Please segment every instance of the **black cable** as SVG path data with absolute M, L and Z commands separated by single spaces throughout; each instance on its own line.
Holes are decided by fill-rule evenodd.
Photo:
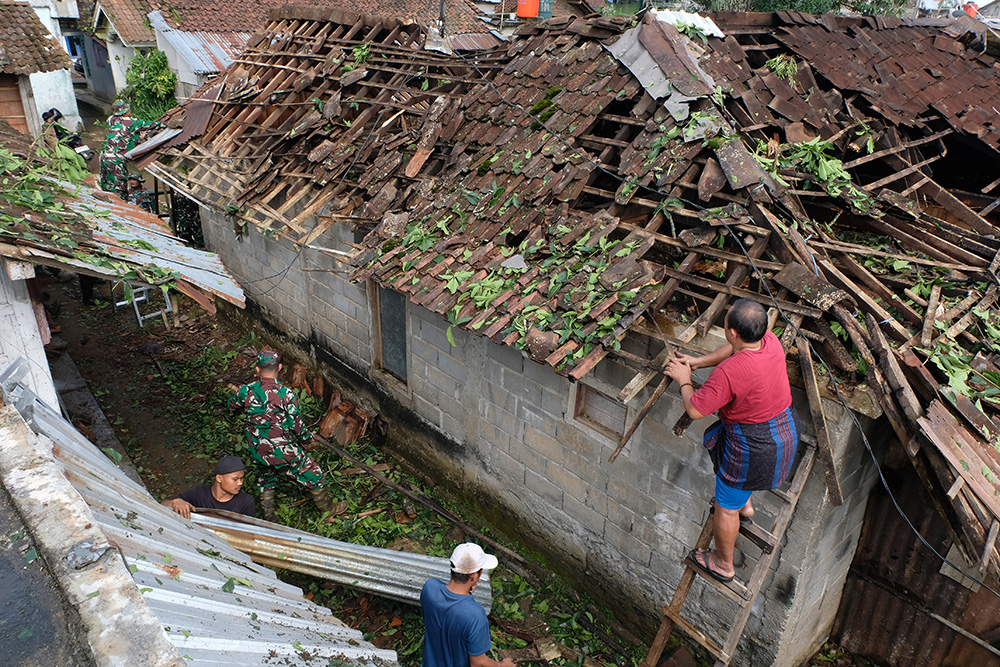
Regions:
M 383 116 L 391 107 L 384 105 L 371 127 L 362 144 L 355 154 L 351 163 L 343 173 L 334 190 L 342 186 L 357 163 L 361 155 L 381 123 Z M 272 275 L 247 281 L 247 285 L 278 278 L 272 285 L 257 295 L 264 297 L 280 285 L 288 273 L 306 249 L 306 244 L 301 244 L 299 249 L 286 267 L 281 271 Z M 409 75 L 400 84 L 400 88 L 410 81 L 423 73 L 418 72 Z

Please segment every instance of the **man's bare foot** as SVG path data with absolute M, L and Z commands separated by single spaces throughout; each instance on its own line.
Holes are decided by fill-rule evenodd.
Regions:
M 712 577 L 720 581 L 725 582 L 733 580 L 735 575 L 735 569 L 731 564 L 728 570 L 723 567 L 714 551 L 702 549 L 697 549 L 690 552 L 689 558 L 702 570 Z

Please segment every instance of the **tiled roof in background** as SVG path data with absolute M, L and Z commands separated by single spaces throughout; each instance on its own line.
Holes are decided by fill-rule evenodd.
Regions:
M 45 27 L 27 2 L 12 2 L 8 0 L 0 0 L 0 72 L 8 74 L 23 75 L 69 68 L 71 64 L 68 55 L 55 38 Z
M 270 11 L 291 3 L 286 0 L 229 0 L 222 2 L 211 0 L 181 0 L 168 2 L 161 0 L 151 0 L 154 9 L 159 9 L 169 24 L 178 29 L 189 32 L 255 32 L 264 28 Z M 427 25 L 436 25 L 440 6 L 438 2 L 412 2 L 408 0 L 310 0 L 302 5 L 389 16 L 404 22 L 417 22 Z M 488 31 L 485 25 L 476 18 L 476 10 L 468 0 L 446 0 L 446 34 L 479 33 Z
M 98 0 L 94 13 L 97 20 L 102 12 L 113 25 L 115 30 L 125 44 L 131 46 L 156 44 L 155 34 L 149 23 L 146 15 L 150 10 L 149 3 L 145 0 Z

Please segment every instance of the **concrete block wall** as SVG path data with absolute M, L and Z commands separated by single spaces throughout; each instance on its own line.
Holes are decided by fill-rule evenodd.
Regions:
M 225 265 L 241 284 L 249 301 L 259 310 L 269 326 L 289 337 L 305 357 L 316 361 L 312 346 L 317 343 L 355 370 L 368 370 L 372 359 L 371 315 L 365 286 L 352 284 L 335 273 L 348 267 L 328 254 L 309 248 L 298 250 L 288 241 L 270 237 L 251 227 L 239 239 L 234 232 L 233 224 L 224 214 L 201 208 L 202 225 L 207 248 L 220 256 Z M 345 231 L 337 229 L 335 234 L 326 235 L 324 242 L 332 249 L 345 250 L 338 235 Z
M 651 411 L 615 463 L 606 462 L 618 442 L 573 418 L 577 385 L 517 351 L 455 328 L 450 343 L 444 317 L 407 303 L 407 378 L 405 384 L 372 367 L 372 313 L 364 287 L 350 284 L 341 274 L 302 270 L 337 266 L 335 260 L 306 249 L 279 282 L 258 279 L 284 270 L 296 255 L 289 245 L 250 230 L 244 242 L 234 241 L 231 224 L 222 216 L 202 213 L 208 243 L 243 282 L 248 296 L 266 320 L 320 363 L 328 356 L 357 371 L 356 391 L 389 417 L 389 439 L 394 452 L 437 481 L 460 487 L 502 527 L 536 548 L 553 565 L 650 636 L 684 571 L 682 562 L 707 519 L 714 483 L 711 461 L 701 444 L 702 431 L 713 419 L 698 421 L 680 438 L 671 429 L 684 408 L 675 391 L 668 391 Z M 839 509 L 829 505 L 821 463 L 815 466 L 764 590 L 756 602 L 734 665 L 796 665 L 819 645 L 832 625 L 862 523 L 865 503 L 875 475 L 851 416 L 836 403 L 825 402 L 846 501 Z M 684 610 L 687 616 L 722 641 L 736 607 L 703 581 L 697 579 Z M 585 384 L 612 397 L 636 372 L 608 358 L 585 378 Z M 757 493 L 754 500 L 761 517 L 774 516 L 780 503 L 767 493 Z M 804 393 L 794 392 L 804 432 L 812 432 Z M 629 403 L 627 420 L 630 424 L 656 384 Z M 758 551 L 740 541 L 737 548 L 746 548 L 744 580 Z M 628 350 L 647 357 L 657 352 L 630 338 Z M 721 336 L 700 343 L 709 349 L 723 343 Z M 326 234 L 321 244 L 336 248 L 338 239 Z

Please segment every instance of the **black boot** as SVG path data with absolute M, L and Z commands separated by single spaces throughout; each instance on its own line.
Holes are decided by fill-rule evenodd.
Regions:
M 276 521 L 276 514 L 275 510 L 276 506 L 276 489 L 271 488 L 261 490 L 260 497 L 261 507 L 263 514 L 263 518 L 272 522 Z
M 347 501 L 333 502 L 328 493 L 324 488 L 310 489 L 310 495 L 319 510 L 325 514 L 330 518 L 343 513 L 347 508 Z

